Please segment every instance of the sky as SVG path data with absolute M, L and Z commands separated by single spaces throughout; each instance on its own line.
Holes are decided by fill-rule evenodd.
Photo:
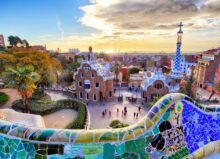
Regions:
M 178 24 L 181 20 L 184 24 L 183 31 L 183 39 L 182 52 L 198 52 L 213 48 L 220 47 L 220 0 L 0 0 L 0 34 L 4 35 L 6 39 L 10 35 L 17 35 L 22 39 L 26 39 L 32 45 L 46 45 L 48 49 L 56 50 L 58 47 L 63 51 L 67 51 L 71 48 L 78 48 L 82 51 L 87 51 L 89 46 L 92 46 L 95 52 L 144 52 L 149 53 L 154 52 L 164 52 L 171 53 L 176 51 L 176 34 L 178 30 Z

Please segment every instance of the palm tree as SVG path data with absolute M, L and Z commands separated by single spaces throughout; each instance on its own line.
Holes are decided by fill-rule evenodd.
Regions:
M 114 71 L 116 76 L 116 80 L 118 83 L 118 76 L 121 70 L 121 65 L 117 63 L 116 63 L 114 67 Z
M 29 109 L 28 104 L 28 99 L 32 96 L 33 92 L 36 88 L 36 84 L 35 83 L 40 79 L 38 74 L 35 71 L 34 73 L 34 68 L 31 66 L 27 66 L 23 67 L 17 67 L 16 69 L 10 68 L 9 68 L 4 72 L 3 73 L 3 78 L 6 85 L 7 86 L 11 87 L 16 88 L 21 97 L 23 101 L 25 111 L 27 114 Z

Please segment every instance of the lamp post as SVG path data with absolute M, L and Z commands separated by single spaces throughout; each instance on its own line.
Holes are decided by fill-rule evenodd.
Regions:
M 119 82 L 119 96 L 120 98 L 120 94 L 121 82 Z
M 136 88 L 136 98 L 137 100 L 137 96 L 138 88 Z

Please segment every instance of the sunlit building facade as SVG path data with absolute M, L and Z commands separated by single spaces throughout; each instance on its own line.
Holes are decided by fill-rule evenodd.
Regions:
M 77 96 L 77 98 L 83 101 L 87 102 L 91 101 L 93 102 L 108 101 L 113 100 L 114 91 L 113 84 L 114 74 L 111 70 L 111 66 L 110 64 L 103 61 L 99 61 L 94 59 L 93 58 L 92 48 L 90 46 L 90 50 L 89 50 L 87 59 L 81 63 L 81 65 L 78 69 L 74 76 L 76 88 Z

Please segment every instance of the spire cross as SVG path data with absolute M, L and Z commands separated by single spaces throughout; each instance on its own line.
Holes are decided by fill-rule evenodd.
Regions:
M 183 25 L 183 24 L 181 21 L 179 25 L 178 25 L 180 29 L 181 32 Z

